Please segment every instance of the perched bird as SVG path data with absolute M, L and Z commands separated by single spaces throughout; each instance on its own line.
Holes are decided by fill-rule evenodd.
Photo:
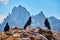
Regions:
M 50 30 L 51 30 L 49 22 L 47 18 L 46 17 L 44 24 L 45 24 L 45 28 L 46 27 Z
M 4 26 L 4 31 L 9 31 L 10 27 L 7 22 L 5 28 Z
M 24 27 L 25 30 L 27 26 L 31 24 L 31 18 L 30 16 Z

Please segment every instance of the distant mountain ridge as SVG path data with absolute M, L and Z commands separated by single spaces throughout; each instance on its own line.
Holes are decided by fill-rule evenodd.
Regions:
M 32 26 L 39 26 L 43 28 L 44 26 L 45 28 L 44 22 L 46 17 L 45 16 L 43 13 L 43 11 L 40 12 L 40 13 L 34 16 L 32 16 Z
M 53 17 L 49 17 L 49 19 L 50 25 L 52 30 L 57 30 L 55 31 L 59 30 L 60 32 L 60 26 L 59 28 L 60 24 L 60 20 L 59 20 L 52 16 Z
M 20 4 L 18 7 L 14 7 L 12 10 L 12 11 L 11 15 L 9 12 L 9 16 L 8 14 L 7 18 L 5 18 L 3 22 L 0 26 L 1 28 L 0 27 L 0 32 L 2 32 L 6 23 L 8 22 L 10 27 L 19 26 L 19 27 L 23 27 L 28 19 L 30 15 L 30 14 L 24 6 L 23 8 Z M 44 22 L 46 17 L 43 12 L 42 10 L 40 13 L 34 16 L 32 16 L 32 20 L 31 27 L 39 26 L 43 28 L 45 27 Z M 49 17 L 48 19 L 50 23 L 51 29 L 54 30 L 60 31 L 60 26 L 59 28 L 60 24 L 60 20 L 59 20 L 54 17 Z
M 5 18 L 3 22 L 0 26 L 1 26 L 0 31 L 2 32 L 4 28 L 4 27 L 8 21 L 10 27 L 18 26 L 23 27 L 28 19 L 30 15 L 30 14 L 25 8 L 20 5 L 18 7 L 14 7 L 12 10 L 12 13 L 8 15 L 6 19 Z

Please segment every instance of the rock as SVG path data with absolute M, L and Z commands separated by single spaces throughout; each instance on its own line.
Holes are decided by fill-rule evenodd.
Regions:
M 56 40 L 60 40 L 60 33 L 58 33 L 54 32 L 53 35 Z
M 1 33 L 0 35 L 0 40 L 1 40 Z
M 55 39 L 60 40 L 59 38 L 60 36 L 59 37 L 60 34 L 58 33 L 54 33 L 49 30 L 47 32 L 46 30 L 39 27 L 33 28 L 35 29 L 30 28 L 30 27 L 29 25 L 26 29 L 20 28 L 14 27 L 16 28 L 12 28 L 7 32 L 2 32 L 0 35 L 0 40 L 57 40 Z
M 13 35 L 13 36 L 17 37 L 21 37 L 20 36 L 18 33 L 16 33 L 14 34 Z
M 19 39 L 16 37 L 13 36 L 6 39 L 7 40 L 22 40 L 20 39 Z
M 48 39 L 52 39 L 50 38 L 55 39 L 53 37 L 53 33 L 49 30 L 47 29 L 43 29 L 39 27 L 36 28 L 36 29 L 38 33 L 42 35 Z
M 2 34 L 1 32 L 1 39 L 3 40 L 9 37 L 4 31 Z
M 28 26 L 25 31 L 26 32 L 32 32 L 33 31 L 31 27 L 29 26 Z
M 22 40 L 32 40 L 29 38 L 22 38 Z
M 26 30 L 30 31 L 31 30 L 33 29 L 28 25 L 26 28 Z
M 42 40 L 36 37 L 30 37 L 31 40 Z

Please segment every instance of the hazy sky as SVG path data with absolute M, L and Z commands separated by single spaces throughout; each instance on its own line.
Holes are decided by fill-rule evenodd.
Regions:
M 59 19 L 60 19 L 60 0 L 0 0 L 0 24 L 2 22 L 5 17 L 9 14 L 10 11 L 10 14 L 12 10 L 15 5 L 16 7 L 20 5 L 21 5 L 27 9 L 31 14 L 31 15 L 35 15 L 39 13 L 41 11 L 43 11 L 45 16 L 48 17 L 53 16 Z

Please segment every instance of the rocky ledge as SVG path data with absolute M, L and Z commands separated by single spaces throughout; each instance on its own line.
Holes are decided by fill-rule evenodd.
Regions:
M 47 29 L 43 29 L 39 27 L 34 28 L 30 28 L 30 26 L 29 26 L 25 29 L 16 27 L 12 28 L 8 31 L 3 31 L 5 32 L 0 33 L 0 40 L 60 40 L 59 36 L 60 38 L 60 34 L 58 33 L 51 32 L 51 31 Z

